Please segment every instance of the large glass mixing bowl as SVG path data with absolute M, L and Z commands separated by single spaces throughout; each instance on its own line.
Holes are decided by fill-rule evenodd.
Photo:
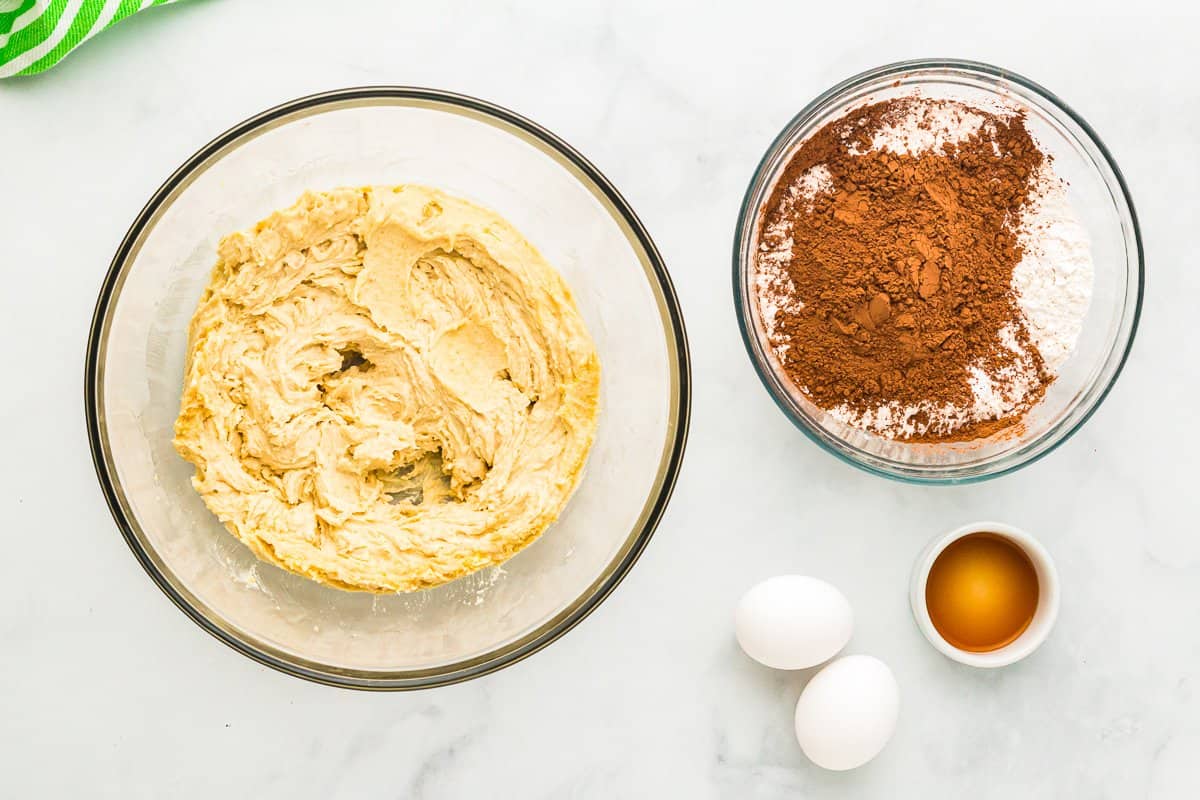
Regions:
M 98 300 L 86 357 L 86 413 L 96 470 L 114 517 L 137 558 L 164 592 L 200 626 L 241 653 L 290 674 L 330 684 L 367 689 L 416 689 L 468 679 L 513 663 L 561 636 L 599 604 L 634 564 L 664 511 L 682 459 L 689 414 L 689 359 L 683 322 L 670 279 L 651 239 L 627 203 L 595 167 L 555 135 L 511 112 L 469 97 L 393 86 L 338 91 L 295 100 L 245 121 L 204 147 L 169 178 L 135 219 L 113 262 Z M 565 275 L 595 341 L 602 365 L 602 411 L 597 436 L 581 484 L 559 520 L 540 539 L 506 563 L 421 593 L 381 596 L 335 590 L 259 561 L 215 519 L 189 483 L 193 469 L 172 449 L 172 426 L 179 407 L 189 320 L 213 266 L 218 239 L 294 202 L 305 189 L 396 183 L 426 183 L 479 202 L 510 220 Z
M 736 312 L 748 353 L 761 379 L 780 409 L 809 437 L 837 457 L 875 474 L 915 483 L 965 483 L 998 476 L 1028 464 L 1059 446 L 1092 415 L 1114 384 L 1131 348 L 1141 309 L 1144 279 L 1142 242 L 1132 202 L 1116 162 L 1087 123 L 1049 91 L 1016 74 L 986 64 L 953 60 L 921 60 L 892 64 L 855 76 L 825 92 L 802 110 L 777 137 L 758 166 L 746 194 L 738 220 L 733 259 L 733 285 Z M 899 442 L 845 425 L 807 398 L 785 375 L 767 342 L 754 293 L 754 254 L 758 249 L 758 213 L 796 149 L 821 128 L 859 105 L 917 94 L 929 99 L 946 99 L 989 108 L 997 102 L 1024 110 L 1029 131 L 1052 157 L 1055 172 L 1068 181 L 1067 198 L 1090 236 L 1094 271 L 1093 295 L 1076 347 L 1039 404 L 1028 412 L 1019 426 L 986 439 L 955 445 Z

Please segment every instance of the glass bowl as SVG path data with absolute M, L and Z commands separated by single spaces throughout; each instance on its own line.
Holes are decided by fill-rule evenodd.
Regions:
M 755 171 L 739 214 L 733 257 L 734 303 L 745 346 L 762 381 L 779 407 L 801 430 L 828 452 L 871 473 L 914 483 L 968 483 L 1014 471 L 1053 450 L 1082 426 L 1110 391 L 1129 353 L 1141 310 L 1144 279 L 1143 251 L 1135 211 L 1123 178 L 1113 158 L 1086 122 L 1047 90 L 1018 75 L 986 64 L 952 60 L 916 60 L 888 65 L 854 77 L 830 89 L 804 108 L 778 135 Z M 1053 157 L 1056 172 L 1068 181 L 1068 199 L 1090 235 L 1095 269 L 1093 296 L 1076 348 L 1039 404 L 1027 413 L 1019 430 L 968 443 L 946 444 L 904 443 L 844 425 L 806 398 L 789 380 L 767 346 L 753 291 L 753 254 L 757 247 L 757 218 L 761 208 L 797 146 L 822 127 L 858 105 L 917 93 L 924 97 L 988 105 L 999 100 L 1026 110 L 1028 127 L 1040 145 Z
M 668 275 L 652 240 L 624 199 L 594 166 L 555 135 L 512 112 L 472 98 L 423 89 L 370 86 L 297 99 L 243 122 L 202 148 L 168 179 L 139 214 L 116 254 L 99 296 L 88 346 L 85 385 L 89 437 L 98 476 L 115 519 L 137 558 L 164 592 L 201 627 L 238 651 L 276 669 L 311 680 L 354 688 L 403 689 L 442 685 L 484 674 L 528 656 L 566 632 L 603 601 L 636 561 L 664 511 L 680 467 L 689 419 L 689 358 L 682 316 Z M 595 341 L 603 369 L 600 424 L 581 484 L 560 518 L 540 539 L 504 564 L 420 593 L 386 596 L 338 591 L 259 561 L 216 520 L 189 483 L 193 469 L 172 449 L 172 428 L 180 403 L 188 323 L 214 263 L 218 239 L 294 202 L 305 189 L 423 182 L 479 202 L 509 219 L 565 275 Z

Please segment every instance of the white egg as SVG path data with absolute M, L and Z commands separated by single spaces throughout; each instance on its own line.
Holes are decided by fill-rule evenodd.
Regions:
M 785 575 L 767 579 L 748 590 L 741 598 L 735 616 L 735 634 L 740 645 L 747 655 L 766 666 L 778 669 L 802 669 L 817 665 L 833 657 L 850 639 L 853 628 L 853 612 L 845 596 L 832 585 L 814 578 L 796 575 Z
M 899 692 L 896 680 L 888 666 L 877 658 L 864 655 L 852 655 L 835 660 L 813 677 L 800 696 L 795 713 L 795 729 L 802 750 L 816 765 L 832 770 L 846 770 L 858 767 L 873 759 L 884 747 L 895 730 L 899 708 Z

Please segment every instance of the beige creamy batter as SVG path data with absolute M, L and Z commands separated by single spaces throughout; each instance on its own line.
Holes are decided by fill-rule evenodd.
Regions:
M 193 484 L 215 515 L 262 559 L 335 587 L 376 592 L 410 591 L 437 585 L 507 559 L 538 537 L 559 515 L 577 483 L 594 435 L 598 415 L 599 365 L 591 338 L 562 278 L 511 225 L 488 209 L 424 186 L 398 186 L 306 193 L 295 205 L 221 241 L 217 266 L 191 323 L 189 356 L 174 445 L 196 468 Z

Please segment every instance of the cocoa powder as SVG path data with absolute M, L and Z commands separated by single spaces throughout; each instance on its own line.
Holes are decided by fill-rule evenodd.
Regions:
M 773 269 L 759 285 L 759 299 L 774 351 L 789 379 L 818 405 L 850 419 L 870 421 L 875 432 L 901 439 L 968 440 L 988 436 L 1016 422 L 1042 395 L 1051 378 L 1030 338 L 1009 283 L 1022 254 L 1014 222 L 1031 198 L 1035 179 L 1046 158 L 1031 138 L 1022 114 L 998 115 L 947 101 L 900 99 L 864 106 L 827 125 L 797 148 L 769 196 L 759 220 L 759 267 Z M 983 117 L 977 131 L 959 140 L 898 152 L 878 147 L 878 134 L 916 111 L 927 116 L 932 107 L 944 118 L 973 114 Z M 1008 398 L 1001 411 L 977 408 L 981 385 Z

